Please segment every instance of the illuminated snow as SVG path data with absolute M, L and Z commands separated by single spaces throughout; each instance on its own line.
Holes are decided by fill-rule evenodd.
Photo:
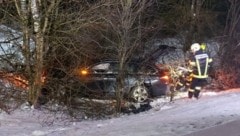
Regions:
M 24 106 L 9 115 L 2 112 L 0 114 L 0 128 L 1 136 L 74 136 L 145 136 L 183 136 L 190 133 L 216 126 L 224 124 L 233 120 L 240 120 L 240 89 L 230 89 L 232 90 L 218 92 L 204 91 L 199 100 L 194 99 L 190 100 L 186 97 L 186 92 L 179 93 L 174 102 L 169 103 L 169 98 L 160 98 L 156 99 L 151 102 L 152 109 L 138 114 L 132 114 L 128 115 L 124 114 L 117 118 L 101 120 L 85 120 L 78 122 L 73 122 L 66 120 L 53 120 L 52 117 L 55 116 L 45 112 L 32 109 L 28 109 Z M 42 123 L 44 121 L 52 124 L 43 127 Z

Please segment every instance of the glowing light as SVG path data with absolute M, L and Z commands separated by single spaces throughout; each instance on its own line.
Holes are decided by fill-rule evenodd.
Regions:
M 170 77 L 166 75 L 164 77 L 163 75 L 160 79 L 164 81 L 165 84 L 168 84 L 170 80 Z
M 88 73 L 88 71 L 86 70 L 81 70 L 81 75 L 87 75 Z
M 29 84 L 28 80 L 26 80 L 23 76 L 11 73 L 6 73 L 2 72 L 4 73 L 0 73 L 3 74 L 2 80 L 6 83 L 9 83 L 14 86 L 20 88 L 24 89 L 28 89 L 28 84 Z
M 166 76 L 161 77 L 161 79 L 168 80 L 169 80 L 169 76 L 165 75 Z

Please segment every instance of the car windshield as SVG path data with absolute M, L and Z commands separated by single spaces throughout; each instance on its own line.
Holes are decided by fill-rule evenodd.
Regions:
M 109 70 L 110 64 L 111 63 L 102 63 L 97 65 L 96 65 L 92 67 L 92 70 Z
M 143 63 L 134 62 L 130 62 L 125 65 L 124 71 L 129 74 L 157 74 L 159 73 L 159 69 L 153 64 Z M 109 61 L 105 62 L 102 62 L 92 66 L 90 69 L 95 73 L 117 73 L 118 71 L 119 66 L 119 62 L 117 61 Z

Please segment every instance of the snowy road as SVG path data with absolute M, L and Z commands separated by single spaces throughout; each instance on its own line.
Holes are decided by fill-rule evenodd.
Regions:
M 156 107 L 152 110 L 141 114 L 123 117 L 116 119 L 108 120 L 100 122 L 91 127 L 91 129 L 81 133 L 87 136 L 92 136 L 96 134 L 103 136 L 140 136 L 178 136 L 188 134 L 195 131 L 222 124 L 229 121 L 237 119 L 240 117 L 240 93 L 235 93 L 233 92 L 228 94 L 219 94 L 215 96 L 204 96 L 199 100 L 193 100 L 183 99 L 175 101 L 175 103 L 165 105 L 165 106 L 161 108 L 170 108 L 165 110 L 158 110 L 160 107 Z
M 13 115 L 0 114 L 0 128 L 1 136 L 183 136 L 185 135 L 190 136 L 201 130 L 208 130 L 209 127 L 220 126 L 231 121 L 240 119 L 240 89 L 236 89 L 218 93 L 205 92 L 199 100 L 190 100 L 186 98 L 176 100 L 174 103 L 168 103 L 162 104 L 155 101 L 153 109 L 139 114 L 125 115 L 118 118 L 105 120 L 76 122 L 65 125 L 60 124 L 48 127 L 43 127 L 39 124 L 38 119 L 33 114 L 31 118 L 29 118 L 29 112 L 22 112 L 11 114 Z
M 184 136 L 240 136 L 240 120 L 237 120 L 229 122 L 219 125 L 209 128 L 205 129 L 186 135 Z

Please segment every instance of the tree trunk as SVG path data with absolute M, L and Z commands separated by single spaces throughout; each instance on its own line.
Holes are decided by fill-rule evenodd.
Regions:
M 35 64 L 34 73 L 35 71 L 34 80 L 33 78 L 34 83 L 31 91 L 33 91 L 31 98 L 31 101 L 34 102 L 34 107 L 37 108 L 39 107 L 39 101 L 38 101 L 41 94 L 42 82 L 43 64 L 43 55 L 44 39 L 42 30 L 40 28 L 40 22 L 39 7 L 36 0 L 32 0 L 31 3 L 31 8 L 33 21 L 34 27 L 34 32 L 36 35 L 35 39 L 36 43 L 35 42 L 36 49 Z
M 41 94 L 42 82 L 43 65 L 44 49 L 45 49 L 44 36 L 47 32 L 47 28 L 49 27 L 49 18 L 52 12 L 57 6 L 60 2 L 60 0 L 52 0 L 50 5 L 46 5 L 48 6 L 44 8 L 42 8 L 43 5 L 46 6 L 45 4 L 41 4 L 45 1 L 37 0 L 15 0 L 15 4 L 19 15 L 22 21 L 23 39 L 23 44 L 22 46 L 25 59 L 27 77 L 29 80 L 29 90 L 28 101 L 32 103 L 36 107 L 38 107 L 38 99 Z M 31 34 L 33 34 L 35 43 L 35 50 L 34 55 L 31 54 L 30 46 L 34 46 L 34 45 L 30 45 L 30 38 Z M 33 27 L 33 33 L 29 33 L 32 31 L 30 31 Z M 42 11 L 40 11 L 44 9 L 46 10 Z M 40 16 L 40 15 L 44 15 L 45 16 Z M 32 24 L 33 26 L 30 25 Z
M 39 97 L 41 97 L 41 90 L 43 81 L 42 81 L 43 65 L 43 54 L 44 40 L 43 36 L 41 32 L 40 32 L 36 34 L 36 46 L 37 44 L 36 51 L 36 61 L 37 63 L 35 65 L 35 74 L 33 87 L 34 93 L 32 99 L 33 102 L 34 100 L 34 104 L 35 108 L 38 108 L 39 106 Z
M 21 0 L 19 1 L 15 0 L 15 6 L 17 10 L 19 16 L 21 20 L 22 29 L 23 35 L 23 39 L 22 52 L 25 59 L 25 61 L 24 61 L 26 66 L 25 73 L 26 77 L 30 80 L 28 80 L 29 82 L 28 89 L 29 87 L 28 101 L 32 103 L 34 98 L 32 98 L 33 94 L 34 94 L 33 83 L 33 78 L 32 69 L 31 65 L 32 65 L 30 60 L 31 60 L 30 42 L 30 32 L 29 25 L 28 27 L 29 22 L 28 18 L 30 14 L 29 9 L 30 6 L 27 0 Z

